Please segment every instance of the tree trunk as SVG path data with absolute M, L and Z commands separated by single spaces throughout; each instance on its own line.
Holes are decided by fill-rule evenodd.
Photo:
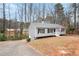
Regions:
M 5 35 L 5 3 L 3 3 L 3 32 Z
M 74 27 L 76 31 L 76 3 L 74 3 Z
M 45 13 L 45 4 L 43 4 L 43 17 L 42 21 L 44 21 Z

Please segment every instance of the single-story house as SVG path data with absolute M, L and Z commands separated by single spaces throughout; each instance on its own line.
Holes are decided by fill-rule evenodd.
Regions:
M 31 23 L 29 27 L 29 36 L 32 40 L 33 39 L 40 37 L 51 36 L 56 35 L 54 36 L 59 36 L 63 34 L 66 34 L 66 30 L 65 27 L 61 26 L 63 25 L 56 24 L 44 23 Z

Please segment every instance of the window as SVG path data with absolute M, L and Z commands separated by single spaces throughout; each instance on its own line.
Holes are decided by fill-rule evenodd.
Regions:
M 48 33 L 54 33 L 55 32 L 55 28 L 48 28 Z
M 61 32 L 65 31 L 64 30 L 64 28 L 61 28 Z
M 38 28 L 38 34 L 41 33 L 45 33 L 45 28 Z

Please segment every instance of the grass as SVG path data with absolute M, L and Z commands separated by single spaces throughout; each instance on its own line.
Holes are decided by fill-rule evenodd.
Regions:
M 35 40 L 29 43 L 29 45 L 30 45 L 41 52 L 46 55 L 51 55 L 49 56 L 53 55 L 57 56 L 58 54 L 58 56 L 63 55 L 79 55 L 79 49 L 78 51 L 79 47 L 79 37 L 77 36 L 63 36 L 59 37 L 51 37 L 45 38 L 41 38 L 37 40 Z M 63 51 L 65 52 L 62 52 Z M 77 51 L 77 52 L 76 53 L 76 51 Z

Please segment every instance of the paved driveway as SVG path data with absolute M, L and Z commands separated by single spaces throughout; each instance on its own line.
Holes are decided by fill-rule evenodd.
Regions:
M 10 41 L 0 42 L 0 56 L 40 56 L 40 54 L 35 51 L 29 47 L 28 48 L 27 44 L 25 40 L 19 40 L 17 41 Z

